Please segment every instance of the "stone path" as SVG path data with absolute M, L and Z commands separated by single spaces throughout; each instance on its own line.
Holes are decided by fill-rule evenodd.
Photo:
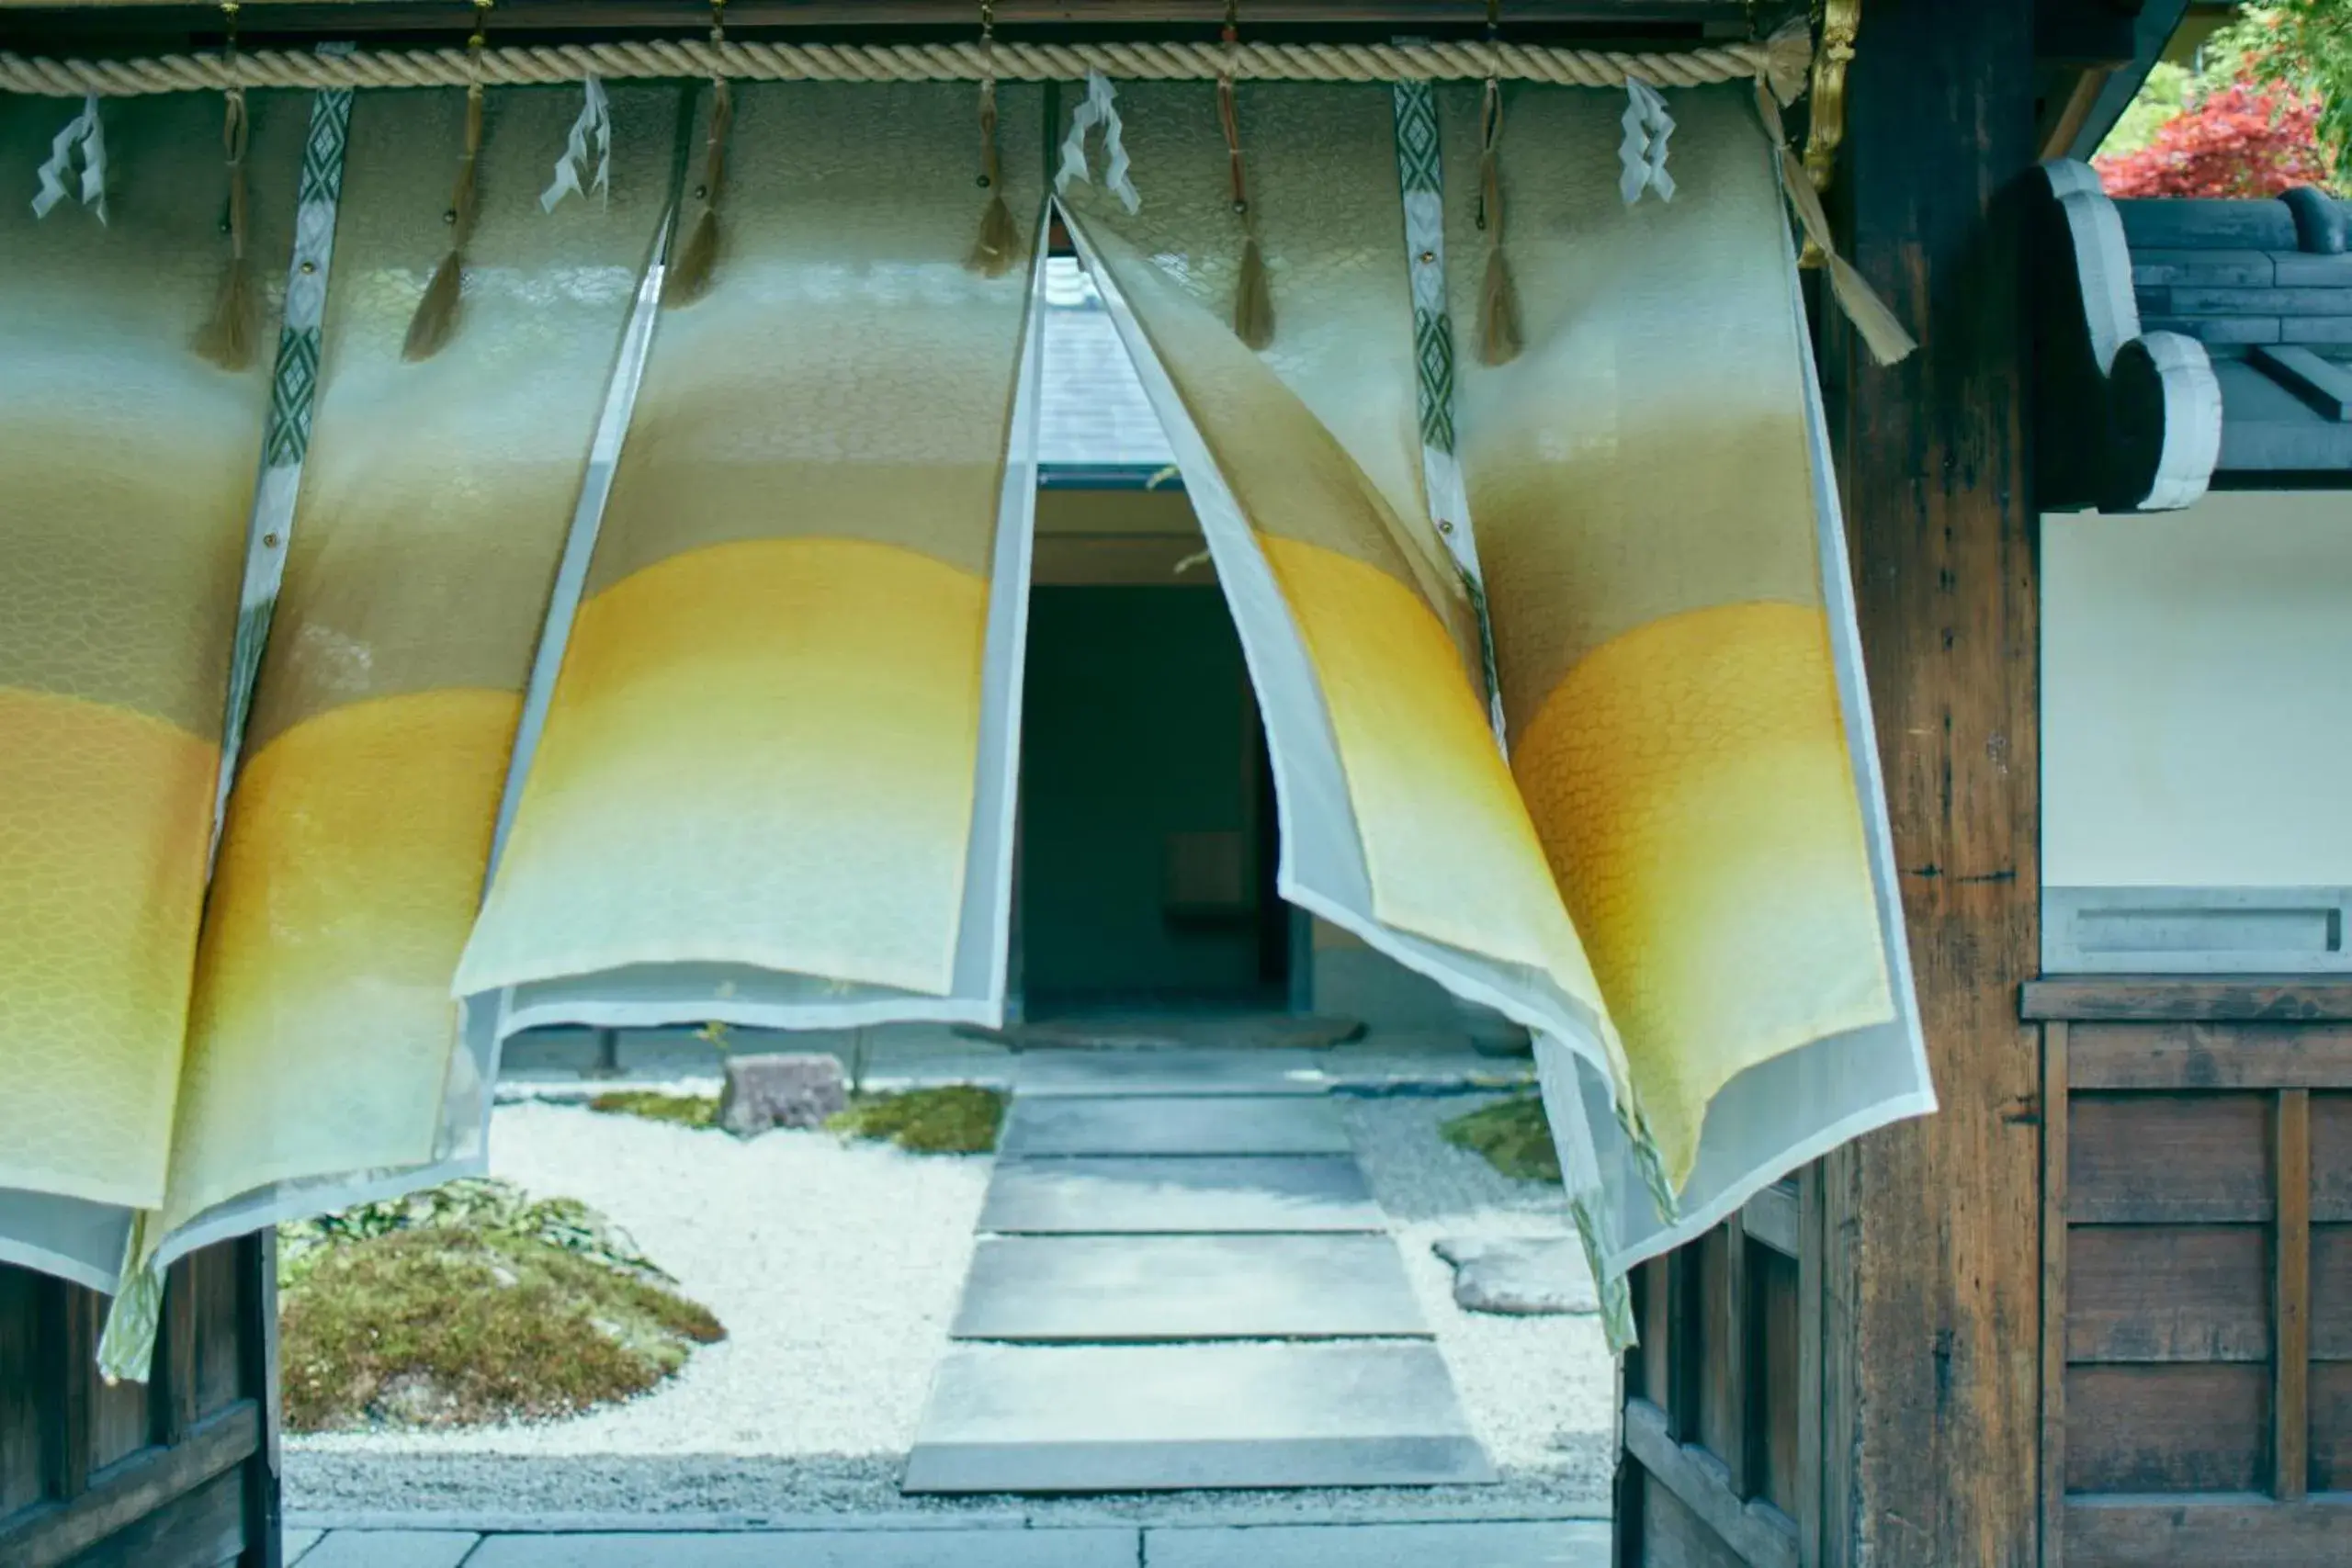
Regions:
M 1608 1568 L 1610 1531 L 1605 1521 L 1548 1520 L 1510 1522 L 1233 1527 L 1140 1526 L 873 1528 L 789 1529 L 500 1531 L 289 1529 L 285 1535 L 285 1562 L 291 1568 Z
M 939 1368 L 902 1483 L 908 1494 L 1063 1493 L 1483 1483 L 1494 1480 L 1340 1122 L 1324 1096 L 1330 1081 L 1308 1051 L 1277 1048 L 1024 1053 L 948 1356 Z
M 617 1068 L 611 1077 L 598 1075 L 595 1031 L 554 1029 L 530 1031 L 510 1042 L 503 1051 L 498 1099 L 581 1099 L 613 1087 L 714 1087 L 721 1075 L 724 1053 L 718 1044 L 688 1028 L 624 1031 L 616 1043 Z M 1010 1087 L 1037 1055 L 941 1025 L 892 1025 L 870 1031 L 862 1049 L 849 1032 L 787 1032 L 737 1029 L 728 1034 L 729 1048 L 744 1053 L 826 1050 L 863 1068 L 865 1087 L 883 1091 L 958 1082 Z M 1499 1089 L 1521 1088 L 1533 1081 L 1529 1061 L 1487 1056 L 1459 1034 L 1402 1030 L 1324 1047 L 1296 1046 L 1291 1059 L 1319 1076 L 1321 1083 L 1367 1092 L 1453 1091 L 1473 1085 Z

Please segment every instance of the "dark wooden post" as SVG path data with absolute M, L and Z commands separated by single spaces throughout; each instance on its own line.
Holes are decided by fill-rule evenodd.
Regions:
M 1824 326 L 1861 625 L 1917 976 L 1941 1111 L 1869 1138 L 1825 1165 L 1825 1563 L 1860 1568 L 2027 1567 L 2037 1560 L 2038 1154 L 2036 1040 L 2019 1021 L 2018 986 L 2038 971 L 2038 724 L 2035 523 L 2027 479 L 2025 274 L 2016 198 L 2034 155 L 2032 0 L 1867 0 L 1849 87 L 1845 153 L 1834 198 L 1849 255 L 1918 335 L 1921 351 L 1898 367 L 1874 367 L 1838 321 Z

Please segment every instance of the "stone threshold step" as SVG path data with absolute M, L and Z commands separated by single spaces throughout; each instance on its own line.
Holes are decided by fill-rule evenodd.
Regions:
M 1496 1480 L 1433 1345 L 1411 1341 L 1041 1347 L 961 1344 L 952 1348 L 938 1371 L 901 1483 L 907 1494 L 1041 1494 L 1486 1483 Z
M 1049 1343 L 1427 1337 L 1430 1332 L 1393 1240 L 1384 1235 L 1332 1235 L 984 1236 L 978 1245 L 951 1334 L 956 1339 Z
M 1385 1219 L 1353 1157 L 1286 1156 L 1091 1156 L 1000 1162 L 993 1172 L 976 1229 L 998 1234 L 1099 1234 L 1385 1232 Z

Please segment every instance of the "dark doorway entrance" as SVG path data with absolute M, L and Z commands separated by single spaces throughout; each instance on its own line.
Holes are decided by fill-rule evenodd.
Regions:
M 1023 984 L 1027 1014 L 1136 1003 L 1281 1008 L 1285 1000 L 1289 920 L 1272 892 L 1272 831 L 1264 750 L 1239 645 L 1221 594 L 1213 586 L 1042 585 L 1034 589 L 1023 717 L 1022 840 L 1019 889 Z

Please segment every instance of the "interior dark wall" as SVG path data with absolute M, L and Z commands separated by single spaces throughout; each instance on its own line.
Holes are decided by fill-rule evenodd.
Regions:
M 1023 730 L 1023 793 L 1020 884 L 1023 984 L 1029 1013 L 1058 1004 L 1118 1000 L 1251 999 L 1267 978 L 1261 927 L 1267 897 L 1260 816 L 1257 724 L 1239 646 L 1221 595 L 1213 586 L 1037 586 L 1033 594 Z M 1171 908 L 1170 836 L 1234 834 L 1240 857 L 1240 908 Z

